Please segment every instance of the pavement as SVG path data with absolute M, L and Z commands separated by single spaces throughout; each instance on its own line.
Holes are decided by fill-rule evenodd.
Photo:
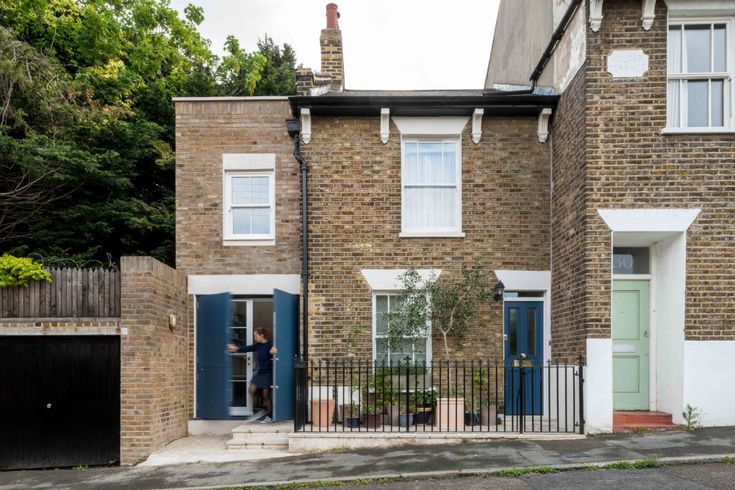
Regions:
M 18 471 L 0 472 L 0 490 L 24 488 L 76 488 L 87 489 L 124 487 L 134 489 L 223 487 L 321 481 L 345 481 L 378 478 L 412 477 L 427 478 L 490 474 L 501 469 L 546 466 L 568 470 L 619 461 L 631 461 L 655 458 L 662 463 L 705 462 L 720 461 L 726 458 L 735 459 L 735 427 L 704 428 L 691 432 L 679 431 L 601 436 L 577 440 L 500 440 L 491 442 L 413 447 L 381 448 L 311 454 L 248 462 L 201 463 L 154 467 L 108 467 L 79 470 Z
M 227 441 L 232 438 L 232 434 L 226 435 L 202 435 L 190 436 L 179 439 L 152 453 L 146 461 L 142 462 L 139 466 L 165 466 L 183 464 L 208 462 L 213 463 L 218 463 L 242 461 L 252 461 L 295 456 L 286 450 L 262 449 L 230 450 L 227 446 Z

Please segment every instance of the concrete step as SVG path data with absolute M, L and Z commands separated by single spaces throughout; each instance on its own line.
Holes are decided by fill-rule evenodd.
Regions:
M 227 443 L 228 450 L 237 450 L 261 448 L 266 449 L 288 449 L 289 443 L 289 434 L 293 427 L 293 422 L 285 422 L 281 423 L 263 424 L 255 423 L 251 423 L 240 425 L 232 430 L 232 438 Z
M 672 422 L 672 415 L 667 413 L 654 411 L 615 411 L 613 415 L 613 432 L 633 432 L 643 430 L 648 431 L 671 430 L 679 427 Z

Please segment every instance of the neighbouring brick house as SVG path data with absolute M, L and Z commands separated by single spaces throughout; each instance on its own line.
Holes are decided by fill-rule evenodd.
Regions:
M 242 299 L 245 317 L 252 319 L 256 309 L 278 289 L 302 296 L 302 334 L 311 359 L 335 358 L 355 349 L 367 359 L 391 358 L 376 326 L 403 269 L 413 266 L 423 274 L 457 275 L 461 264 L 478 259 L 505 287 L 505 300 L 483 304 L 477 325 L 450 346 L 457 359 L 502 358 L 507 348 L 508 306 L 524 299 L 540 303 L 544 360 L 586 358 L 586 430 L 612 431 L 614 409 L 666 411 L 678 422 L 687 403 L 700 409 L 705 425 L 734 423 L 735 397 L 728 359 L 735 354 L 732 289 L 735 171 L 731 166 L 735 153 L 733 95 L 735 10 L 720 2 L 667 0 L 502 1 L 484 90 L 416 91 L 347 91 L 336 5 L 327 7 L 327 28 L 322 31 L 322 71 L 298 69 L 299 95 L 293 97 L 177 98 L 177 269 L 188 276 L 192 305 L 197 295 L 228 292 Z M 440 348 L 436 332 L 431 339 L 408 342 L 401 354 L 429 360 Z M 302 212 L 307 218 L 308 242 L 302 241 Z M 355 327 L 364 327 L 353 346 L 349 342 Z M 306 165 L 308 180 L 303 193 L 301 172 Z M 294 160 L 294 134 L 300 143 Z

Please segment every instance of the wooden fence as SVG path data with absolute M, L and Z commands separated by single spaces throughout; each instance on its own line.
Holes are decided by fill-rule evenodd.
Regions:
M 31 281 L 28 287 L 0 287 L 0 318 L 67 318 L 90 317 L 120 317 L 120 271 L 96 269 L 62 268 L 50 270 L 52 282 L 41 282 Z

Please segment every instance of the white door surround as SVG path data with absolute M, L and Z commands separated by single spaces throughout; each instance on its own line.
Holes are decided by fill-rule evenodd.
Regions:
M 650 251 L 651 310 L 650 315 L 650 396 L 649 409 L 660 410 L 672 414 L 675 422 L 680 421 L 683 404 L 683 382 L 686 269 L 686 231 L 700 213 L 700 209 L 602 209 L 597 211 L 611 231 L 610 258 L 612 262 L 613 247 L 648 247 Z M 612 374 L 603 376 L 612 383 Z M 602 421 L 607 419 L 606 414 L 600 414 Z M 611 273 L 611 302 L 613 277 Z M 590 357 L 589 362 L 594 364 L 594 360 Z M 612 359 L 612 355 L 603 357 Z

